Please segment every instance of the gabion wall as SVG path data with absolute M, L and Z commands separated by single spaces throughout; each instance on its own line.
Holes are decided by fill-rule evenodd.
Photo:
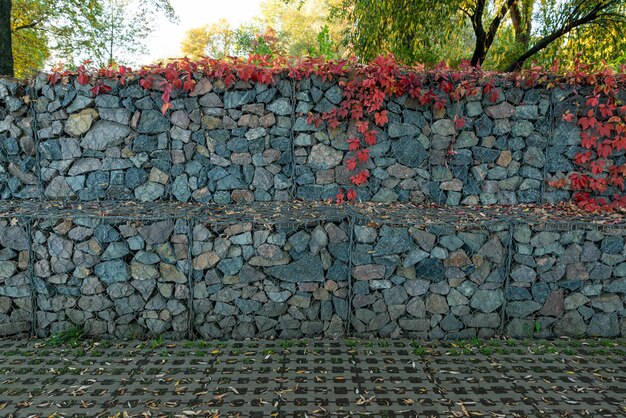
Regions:
M 506 334 L 517 337 L 539 337 L 578 336 L 614 337 L 626 335 L 626 311 L 623 306 L 626 301 L 626 258 L 624 237 L 626 233 L 624 226 L 605 226 L 589 224 L 578 225 L 574 228 L 566 223 L 530 223 L 513 226 L 514 250 L 507 296 L 506 314 L 507 322 Z
M 315 201 L 333 199 L 339 188 L 350 184 L 344 161 L 352 156 L 346 140 L 357 133 L 354 124 L 342 123 L 337 129 L 307 124 L 309 112 L 320 113 L 340 104 L 343 92 L 337 80 L 325 82 L 314 76 L 299 82 L 277 76 L 272 86 L 239 81 L 227 89 L 221 80 L 202 79 L 194 91 L 172 97 L 172 111 L 162 116 L 160 93 L 145 90 L 133 81 L 94 98 L 87 88 L 74 82 L 49 86 L 43 74 L 28 87 L 0 79 L 0 198 L 7 199 L 158 201 L 196 202 L 222 204 L 301 199 Z M 554 202 L 570 199 L 568 191 L 547 189 L 545 180 L 574 170 L 571 160 L 580 140 L 578 127 L 559 120 L 563 109 L 575 109 L 577 97 L 570 91 L 517 88 L 509 84 L 500 86 L 501 92 L 496 101 L 477 95 L 449 105 L 440 112 L 421 105 L 406 95 L 385 100 L 389 123 L 382 129 L 365 165 L 373 176 L 358 192 L 360 201 L 389 202 L 433 202 L 450 205 L 503 204 Z M 454 117 L 463 116 L 466 125 L 457 128 Z
M 78 325 L 89 334 L 108 338 L 154 337 L 218 339 L 332 337 L 407 337 L 423 339 L 460 339 L 504 335 L 518 338 L 572 336 L 626 337 L 626 225 L 575 219 L 545 220 L 545 214 L 537 217 L 508 208 L 507 213 L 467 212 L 406 206 L 392 210 L 388 205 L 364 205 L 354 208 L 299 203 L 273 204 L 262 206 L 119 205 L 6 207 L 0 213 L 0 335 L 28 335 L 47 336 Z

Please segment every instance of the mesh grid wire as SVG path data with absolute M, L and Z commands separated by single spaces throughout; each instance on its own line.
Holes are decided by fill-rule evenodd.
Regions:
M 626 288 L 626 252 L 624 240 L 625 225 L 598 225 L 581 223 L 531 222 L 515 223 L 513 227 L 513 241 L 514 247 L 505 314 L 507 335 L 521 338 L 530 337 L 547 338 L 563 336 L 578 337 L 614 337 L 626 335 L 626 311 L 624 307 Z
M 516 209 L 508 207 L 452 211 L 443 207 L 422 207 L 411 204 L 363 204 L 347 207 L 299 202 L 290 204 L 262 203 L 233 207 L 159 203 L 148 204 L 8 202 L 0 210 L 0 293 L 3 335 L 32 332 L 41 337 L 78 325 L 92 335 L 144 337 L 158 335 L 214 339 L 249 338 L 290 338 L 352 335 L 434 339 L 488 337 L 499 333 L 515 337 L 598 336 L 624 336 L 624 300 L 626 277 L 625 225 L 620 217 L 582 214 L 551 213 L 549 209 Z
M 385 337 L 413 337 L 423 339 L 451 339 L 495 336 L 501 325 L 501 308 L 504 302 L 508 245 L 511 236 L 507 220 L 492 220 L 480 222 L 470 222 L 461 215 L 407 209 L 376 216 L 375 212 L 362 210 L 356 213 L 354 231 L 355 236 L 352 263 L 354 324 L 355 334 Z
M 372 121 L 369 128 L 378 131 L 377 143 L 369 148 L 369 160 L 361 165 L 370 171 L 371 177 L 365 185 L 356 189 L 359 200 L 370 201 L 393 200 L 403 201 L 424 202 L 429 194 L 429 181 L 431 177 L 431 159 L 443 159 L 445 150 L 434 150 L 429 157 L 430 142 L 427 130 L 422 131 L 432 118 L 431 111 L 415 103 L 407 105 L 405 97 L 385 100 L 383 108 L 389 112 L 390 123 L 380 130 Z M 296 83 L 294 135 L 294 148 L 296 197 L 305 200 L 319 200 L 334 199 L 340 187 L 345 189 L 352 186 L 349 177 L 355 173 L 347 171 L 345 161 L 356 156 L 355 152 L 349 150 L 348 139 L 359 135 L 355 124 L 342 122 L 337 129 L 327 129 L 325 123 L 318 128 L 305 122 L 311 110 L 317 113 L 328 111 L 341 102 L 343 93 L 336 83 L 322 80 L 317 75 Z M 400 103 L 408 106 L 403 111 Z
M 338 337 L 346 334 L 349 317 L 349 287 L 348 266 L 350 247 L 349 223 L 340 210 L 334 215 L 327 211 L 310 212 L 302 218 L 304 214 L 288 206 L 272 209 L 263 215 L 229 210 L 218 216 L 209 212 L 197 215 L 192 244 L 194 330 L 200 337 L 216 339 L 233 338 L 237 339 L 258 337 L 269 338 Z
M 273 87 L 257 83 L 237 82 L 227 89 L 222 80 L 204 79 L 200 81 L 194 93 L 172 92 L 172 116 L 166 117 L 159 113 L 162 103 L 159 92 L 146 92 L 137 84 L 131 83 L 123 88 L 111 82 L 112 92 L 92 98 L 86 90 L 77 90 L 61 84 L 37 86 L 35 103 L 32 107 L 38 126 L 35 133 L 38 138 L 42 183 L 45 198 L 63 200 L 120 200 L 197 202 L 222 204 L 272 200 L 283 201 L 290 197 L 292 184 L 292 158 L 290 141 L 292 122 L 292 82 L 279 78 Z
M 32 296 L 30 278 L 30 258 L 28 234 L 29 225 L 27 219 L 16 217 L 0 217 L 0 337 L 7 336 L 19 336 L 29 334 L 32 330 Z
M 34 219 L 32 238 L 34 255 L 34 281 L 36 297 L 37 336 L 44 337 L 79 325 L 90 336 L 127 338 L 163 335 L 174 339 L 189 336 L 189 303 L 190 295 L 188 283 L 188 221 L 181 219 L 158 220 L 85 217 Z
M 29 108 L 24 97 L 24 86 L 9 79 L 0 81 L 0 133 L 0 199 L 26 199 L 39 197 L 36 152 L 36 144 L 33 131 L 33 119 L 29 112 Z

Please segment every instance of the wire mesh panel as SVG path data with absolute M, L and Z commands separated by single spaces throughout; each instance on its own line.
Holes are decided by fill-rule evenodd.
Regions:
M 388 212 L 382 217 L 363 211 L 358 215 L 354 229 L 355 244 L 352 256 L 353 299 L 352 304 L 354 310 L 353 323 L 356 336 L 367 335 L 385 337 L 416 337 L 424 339 L 463 338 L 494 336 L 500 326 L 502 305 L 504 301 L 504 288 L 509 230 L 507 221 L 494 221 L 469 223 L 461 217 L 426 210 L 414 209 L 404 212 Z
M 29 107 L 24 96 L 24 86 L 8 79 L 1 79 L 0 84 L 0 199 L 20 199 L 35 198 L 39 196 L 36 162 L 35 142 L 33 132 L 33 121 L 29 113 Z
M 366 185 L 357 189 L 358 199 L 366 201 L 406 201 L 423 202 L 428 194 L 430 140 L 428 136 L 431 112 L 405 97 L 386 100 L 383 107 L 388 113 L 389 123 L 381 130 L 372 122 L 369 129 L 377 131 L 377 144 L 369 147 L 369 158 L 359 166 L 370 171 L 371 176 Z M 294 130 L 294 154 L 296 161 L 296 197 L 306 200 L 319 200 L 334 199 L 339 189 L 353 186 L 349 178 L 358 172 L 346 169 L 347 161 L 357 157 L 355 151 L 349 151 L 348 139 L 361 137 L 354 123 L 342 123 L 335 129 L 331 129 L 324 123 L 318 126 L 307 124 L 307 116 L 310 111 L 319 114 L 340 106 L 343 97 L 341 88 L 336 81 L 322 81 L 321 77 L 313 76 L 298 83 L 297 88 Z
M 35 255 L 34 272 L 36 297 L 37 335 L 46 336 L 74 327 L 81 327 L 89 335 L 122 338 L 162 335 L 180 339 L 189 333 L 188 239 L 188 221 L 169 219 L 162 220 L 83 217 L 77 216 L 34 220 L 32 238 Z
M 545 153 L 552 121 L 549 106 L 549 93 L 536 89 L 526 90 L 508 85 L 502 87 L 502 91 L 495 93 L 494 97 L 477 95 L 461 103 L 464 125 L 453 140 L 444 166 L 439 162 L 433 168 L 433 181 L 439 181 L 439 189 L 442 195 L 435 199 L 438 203 L 475 205 L 480 204 L 511 204 L 540 202 L 544 178 L 543 173 L 546 162 Z
M 27 233 L 27 222 L 22 218 L 6 217 L 0 219 L 0 337 L 12 335 L 25 335 L 31 332 L 32 322 L 32 309 L 31 286 L 29 272 L 29 245 Z
M 190 96 L 173 101 L 173 105 L 179 103 L 178 110 L 172 113 L 173 130 L 185 134 L 180 138 L 172 138 L 173 177 L 172 190 L 173 199 L 179 201 L 210 202 L 219 204 L 242 203 L 257 201 L 283 201 L 289 199 L 292 182 L 292 151 L 290 139 L 292 104 L 292 85 L 288 80 L 276 78 L 276 83 L 270 86 L 258 83 L 238 82 L 227 88 L 222 80 L 201 79 Z
M 193 293 L 194 329 L 199 336 L 212 339 L 273 338 L 294 338 L 318 336 L 335 337 L 345 334 L 349 311 L 349 292 L 348 271 L 350 230 L 348 220 L 335 217 L 328 219 L 306 220 L 306 212 L 293 212 L 302 219 L 291 218 L 278 210 L 277 217 L 263 216 L 261 224 L 241 213 L 230 220 L 218 220 L 200 216 L 193 231 Z
M 169 199 L 171 160 L 169 148 L 172 135 L 169 118 L 161 115 L 159 93 L 145 91 L 136 84 L 131 84 L 124 87 L 111 83 L 111 94 L 99 94 L 94 99 L 89 86 L 81 86 L 74 83 L 41 86 L 35 105 L 38 126 L 39 150 L 43 185 L 45 197 L 49 199 L 65 199 L 89 201 L 98 199 L 151 201 Z
M 598 224 L 563 223 L 549 222 L 521 222 L 514 226 L 513 233 L 514 250 L 507 292 L 506 317 L 506 334 L 517 338 L 538 337 L 542 338 L 564 336 L 578 337 L 582 336 L 609 337 L 626 336 L 625 302 L 626 288 L 626 251 L 625 242 L 626 230 L 624 226 L 605 226 Z

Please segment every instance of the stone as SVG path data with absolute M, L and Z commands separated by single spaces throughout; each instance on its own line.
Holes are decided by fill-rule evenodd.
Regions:
M 591 319 L 589 324 L 588 335 L 592 337 L 618 337 L 620 334 L 620 329 L 619 327 L 618 316 L 615 314 L 608 315 L 604 314 L 595 314 Z
M 512 301 L 507 303 L 506 308 L 506 313 L 510 316 L 516 318 L 524 318 L 528 316 L 532 313 L 537 311 L 541 308 L 540 304 L 534 301 Z
M 470 305 L 472 308 L 480 310 L 481 312 L 488 313 L 495 311 L 498 308 L 504 303 L 504 295 L 502 290 L 500 289 L 489 290 L 485 289 L 477 289 L 473 295 L 470 300 Z
M 606 236 L 602 242 L 601 251 L 608 254 L 621 254 L 624 250 L 624 238 L 620 236 Z
M 445 136 L 452 136 L 456 135 L 456 131 L 454 121 L 447 119 L 440 119 L 431 124 L 431 129 L 434 134 Z
M 307 164 L 315 169 L 321 170 L 333 168 L 339 165 L 344 157 L 342 152 L 324 144 L 320 144 L 313 146 L 310 152 Z
M 420 296 L 424 294 L 428 291 L 430 285 L 430 281 L 418 279 L 414 279 L 412 280 L 408 280 L 404 283 L 404 287 L 407 292 L 411 296 Z
M 135 188 L 134 193 L 136 199 L 142 202 L 147 202 L 154 201 L 158 199 L 164 195 L 165 191 L 165 187 L 161 184 L 156 183 L 149 181 Z
M 434 247 L 437 237 L 436 235 L 414 227 L 409 227 L 409 233 L 420 247 L 427 252 L 431 252 Z
M 408 136 L 413 136 L 417 135 L 420 131 L 418 127 L 414 125 L 405 123 L 400 123 L 390 122 L 388 128 L 388 134 L 390 138 L 398 138 Z
M 103 283 L 108 284 L 127 281 L 131 276 L 130 271 L 130 267 L 122 260 L 114 260 L 97 264 L 94 268 L 94 273 L 101 279 Z
M 524 265 L 516 266 L 511 273 L 511 277 L 515 282 L 526 283 L 533 283 L 535 280 L 537 275 L 535 270 L 529 267 Z
M 98 113 L 93 109 L 83 109 L 80 113 L 76 114 L 71 114 L 66 121 L 64 129 L 66 133 L 70 135 L 75 137 L 79 137 L 89 131 L 91 127 L 94 120 L 98 117 Z
M 292 111 L 292 107 L 290 101 L 285 98 L 280 98 L 269 104 L 267 107 L 269 111 L 282 116 L 290 115 Z
M 0 232 L 0 246 L 18 251 L 23 251 L 28 250 L 28 240 L 25 228 L 17 225 L 12 225 L 7 227 Z
M 511 134 L 515 137 L 527 137 L 531 135 L 534 130 L 534 125 L 530 121 L 526 120 L 518 120 L 514 122 L 511 128 Z
M 580 293 L 575 293 L 565 298 L 564 303 L 564 308 L 566 311 L 573 310 L 585 305 L 589 302 L 589 298 L 588 298 Z
M 624 306 L 622 301 L 619 295 L 606 293 L 608 294 L 602 294 L 596 297 L 591 299 L 591 306 L 597 309 L 599 309 L 607 313 L 616 312 L 623 310 Z
M 561 317 L 563 314 L 565 308 L 564 303 L 564 293 L 563 289 L 559 289 L 550 293 L 550 294 L 540 311 L 540 314 L 548 316 Z
M 193 268 L 196 270 L 205 270 L 214 267 L 219 262 L 220 258 L 214 251 L 205 252 L 200 254 L 193 259 Z
M 150 134 L 156 134 L 164 132 L 168 132 L 170 129 L 170 123 L 169 119 L 164 116 L 160 112 L 153 110 L 143 110 L 141 114 L 137 128 L 137 133 Z
M 168 282 L 183 283 L 187 283 L 187 278 L 185 274 L 179 269 L 174 265 L 163 262 L 159 263 L 159 272 L 162 280 Z
M 357 280 L 370 280 L 381 279 L 385 277 L 385 270 L 384 266 L 375 264 L 367 264 L 353 267 L 352 273 L 353 277 Z
M 267 271 L 272 276 L 280 280 L 288 282 L 302 283 L 303 282 L 324 282 L 324 273 L 321 261 L 319 255 L 305 254 L 300 259 L 288 264 L 270 267 Z
M 410 137 L 403 137 L 394 141 L 393 141 L 391 145 L 393 153 L 399 163 L 412 168 L 419 168 L 424 161 L 428 159 L 429 155 L 424 146 L 414 139 Z
M 426 296 L 426 301 L 425 303 L 426 311 L 431 313 L 438 314 L 446 314 L 449 308 L 447 303 L 446 298 L 440 295 L 431 293 Z
M 50 182 L 46 187 L 44 193 L 46 197 L 53 199 L 62 199 L 71 198 L 75 196 L 74 192 L 67 182 L 65 177 L 58 176 L 53 178 Z
M 131 261 L 131 275 L 133 279 L 139 280 L 143 281 L 144 280 L 155 279 L 160 275 L 156 267 L 152 265 L 139 263 L 141 262 Z
M 403 253 L 411 249 L 412 245 L 412 242 L 409 236 L 407 229 L 403 227 L 396 228 L 385 225 L 380 230 L 378 243 L 375 247 L 375 255 L 385 255 Z
M 578 311 L 573 310 L 567 312 L 563 317 L 555 322 L 553 328 L 555 335 L 559 336 L 563 336 L 578 337 L 583 336 L 587 330 L 587 326 L 585 322 Z
M 87 133 L 80 143 L 81 147 L 87 149 L 102 151 L 108 148 L 120 145 L 131 132 L 129 127 L 114 122 L 101 120 L 94 125 Z
M 139 233 L 148 245 L 152 245 L 164 243 L 168 241 L 174 229 L 174 222 L 170 220 L 160 221 L 151 223 L 151 224 L 142 226 L 137 229 Z
M 514 115 L 515 111 L 515 107 L 506 101 L 501 103 L 493 106 L 485 107 L 484 110 L 485 114 L 490 117 L 496 119 L 506 119 L 510 118 Z

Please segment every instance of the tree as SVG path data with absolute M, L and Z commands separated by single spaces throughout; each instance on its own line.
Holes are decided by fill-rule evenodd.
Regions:
M 205 25 L 197 28 L 193 28 L 187 31 L 181 43 L 181 50 L 184 55 L 193 58 L 208 56 L 219 58 L 226 56 L 236 55 L 236 33 L 231 27 L 229 22 L 224 19 L 220 19 L 219 21 L 210 25 Z
M 492 62 L 508 71 L 519 69 L 529 59 L 552 45 L 561 43 L 566 35 L 591 30 L 600 37 L 625 30 L 625 0 L 427 0 L 418 2 L 409 0 L 343 0 L 341 11 L 354 23 L 348 36 L 359 58 L 366 61 L 383 52 L 392 52 L 405 62 L 411 63 L 419 61 L 432 64 L 442 59 L 453 61 L 457 53 L 463 54 L 463 46 L 470 39 L 472 44 L 471 53 L 464 56 L 470 59 L 472 65 L 482 65 L 490 61 L 490 50 L 495 47 L 499 56 Z M 468 24 L 471 32 L 467 31 Z
M 348 26 L 346 21 L 342 19 L 331 19 L 331 15 L 335 9 L 341 5 L 341 0 L 304 0 L 296 1 L 274 0 L 265 0 L 261 5 L 261 14 L 256 20 L 260 26 L 274 29 L 283 49 L 282 54 L 292 56 L 317 55 L 322 48 L 326 49 L 326 54 L 344 54 L 345 48 L 340 45 Z M 321 48 L 320 44 L 327 45 Z
M 626 0 L 575 0 L 569 1 L 547 0 L 541 4 L 540 12 L 542 17 L 538 32 L 532 45 L 509 65 L 504 71 L 511 71 L 519 69 L 528 59 L 552 45 L 561 43 L 566 40 L 568 35 L 574 35 L 568 39 L 575 39 L 576 34 L 591 34 L 595 39 L 611 37 L 611 33 L 623 33 L 626 28 Z M 602 45 L 595 45 L 595 49 Z
M 0 75 L 5 75 L 14 76 L 14 63 L 12 51 L 12 38 L 11 30 L 0 30 Z M 0 28 L 11 28 L 11 13 L 12 5 L 11 0 L 0 0 Z
M 2 0 L 1 12 L 2 18 L 6 19 L 6 11 L 10 12 L 10 20 L 8 25 L 5 19 L 0 26 L 0 39 L 2 39 L 2 48 L 0 48 L 0 60 L 3 64 L 1 74 L 24 76 L 40 67 L 53 49 L 60 55 L 77 48 L 84 40 L 82 32 L 90 27 L 98 24 L 98 18 L 102 10 L 99 3 L 95 0 L 60 0 L 53 2 L 42 0 Z M 12 44 L 12 48 L 7 47 Z
M 157 17 L 162 14 L 171 22 L 175 22 L 177 18 L 169 0 L 100 0 L 102 11 L 99 23 L 86 30 L 85 36 L 90 40 L 84 46 L 77 51 L 72 51 L 74 56 L 92 59 L 98 64 L 102 66 L 113 64 L 139 64 L 135 57 L 145 49 L 147 40 L 150 34 L 154 30 Z
M 347 36 L 346 43 L 350 44 L 361 61 L 368 62 L 383 53 L 392 53 L 400 60 L 408 64 L 419 62 L 429 64 L 434 64 L 442 60 L 442 54 L 448 46 L 462 45 L 467 42 L 454 43 L 455 31 L 463 27 L 463 19 L 458 19 L 457 13 L 461 0 L 426 0 L 422 1 L 404 0 L 344 0 L 336 14 L 353 23 L 350 27 Z
M 4 20 L 0 26 L 0 58 L 2 74 L 24 76 L 41 68 L 46 60 L 51 56 L 55 59 L 64 60 L 74 64 L 81 59 L 95 57 L 101 65 L 117 59 L 121 51 L 128 51 L 127 57 L 141 48 L 146 37 L 152 27 L 156 14 L 163 13 L 170 18 L 174 19 L 174 12 L 168 0 L 54 0 L 0 0 L 0 17 L 6 19 L 7 10 L 10 14 L 10 21 L 8 26 Z M 11 42 L 13 48 L 7 48 Z

